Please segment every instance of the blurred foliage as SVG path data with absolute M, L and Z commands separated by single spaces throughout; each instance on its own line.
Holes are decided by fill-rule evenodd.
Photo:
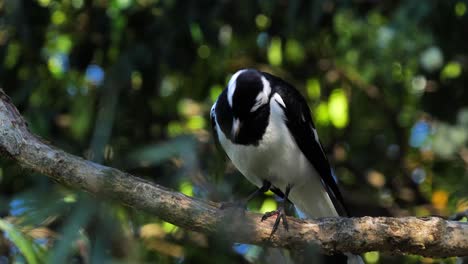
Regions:
M 232 73 L 242 67 L 254 67 L 280 76 L 292 83 L 307 97 L 322 140 L 334 166 L 350 209 L 356 215 L 446 215 L 468 209 L 468 74 L 467 40 L 468 18 L 466 1 L 363 1 L 359 0 L 263 1 L 90 0 L 0 0 L 0 85 L 13 99 L 34 132 L 67 151 L 107 165 L 119 168 L 190 195 L 212 200 L 221 201 L 242 197 L 255 188 L 228 164 L 225 168 L 212 143 L 208 114 L 210 108 Z M 0 263 L 143 263 L 268 263 L 265 249 L 255 246 L 228 244 L 222 239 L 180 229 L 153 216 L 55 184 L 46 177 L 22 169 L 11 161 L 2 158 L 0 162 L 0 229 L 3 234 L 0 240 Z M 370 251 L 363 256 L 367 263 L 435 263 L 439 261 L 415 256 L 393 257 Z M 275 197 L 268 193 L 249 204 L 249 210 L 266 211 L 276 207 Z M 454 263 L 456 259 L 445 259 L 445 263 Z

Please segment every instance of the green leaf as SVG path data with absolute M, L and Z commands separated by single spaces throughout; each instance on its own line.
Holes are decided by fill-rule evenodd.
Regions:
M 34 243 L 28 238 L 23 235 L 15 226 L 8 222 L 0 218 L 0 228 L 8 237 L 15 245 L 20 251 L 27 261 L 27 263 L 33 264 L 40 263 L 37 258 L 36 253 L 34 249 Z

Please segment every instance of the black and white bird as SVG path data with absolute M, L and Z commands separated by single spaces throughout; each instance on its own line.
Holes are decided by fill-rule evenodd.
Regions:
M 211 109 L 211 118 L 215 140 L 220 144 L 234 165 L 248 180 L 259 188 L 256 194 L 270 190 L 293 203 L 295 207 L 308 217 L 347 216 L 348 214 L 326 155 L 321 144 L 306 101 L 294 87 L 285 81 L 273 75 L 253 69 L 243 69 L 236 72 L 231 78 L 226 89 L 221 93 Z M 279 210 L 265 214 L 264 219 L 277 214 L 277 219 L 272 233 L 276 229 L 281 218 L 287 229 L 284 214 L 284 204 L 279 204 Z M 348 254 L 348 263 L 363 263 L 359 256 Z

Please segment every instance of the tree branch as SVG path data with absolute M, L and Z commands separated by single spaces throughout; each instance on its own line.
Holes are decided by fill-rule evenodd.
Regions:
M 261 222 L 261 214 L 248 212 L 244 214 L 236 213 L 232 210 L 221 210 L 219 204 L 190 197 L 136 177 L 116 169 L 97 164 L 65 152 L 43 141 L 29 131 L 26 123 L 5 93 L 0 88 L 0 154 L 16 160 L 20 165 L 48 176 L 62 184 L 75 188 L 79 188 L 99 196 L 110 198 L 159 217 L 164 220 L 186 229 L 211 234 L 221 234 L 235 242 L 298 249 L 304 248 L 312 244 L 320 247 L 327 252 L 344 252 L 361 253 L 375 250 L 397 254 L 409 253 L 432 257 L 468 256 L 468 224 L 464 223 L 449 221 L 436 217 L 418 218 L 414 217 L 398 218 L 385 217 L 339 218 L 324 218 L 305 221 L 289 217 L 289 232 L 281 228 L 270 238 L 273 219 Z

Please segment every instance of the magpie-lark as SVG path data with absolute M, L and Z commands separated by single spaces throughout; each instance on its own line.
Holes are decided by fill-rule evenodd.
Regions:
M 250 198 L 259 193 L 271 190 L 283 198 L 283 203 L 279 205 L 278 210 L 264 214 L 263 220 L 274 215 L 278 216 L 272 231 L 272 235 L 282 219 L 286 229 L 287 225 L 284 213 L 284 204 L 288 199 L 303 213 L 308 217 L 343 216 L 348 215 L 341 195 L 327 158 L 321 144 L 306 101 L 294 87 L 285 81 L 273 75 L 253 69 L 244 69 L 236 72 L 231 78 L 226 89 L 221 93 L 211 109 L 211 118 L 215 140 L 224 150 L 235 166 L 248 180 L 260 188 Z M 362 263 L 361 257 L 348 254 L 348 263 Z

